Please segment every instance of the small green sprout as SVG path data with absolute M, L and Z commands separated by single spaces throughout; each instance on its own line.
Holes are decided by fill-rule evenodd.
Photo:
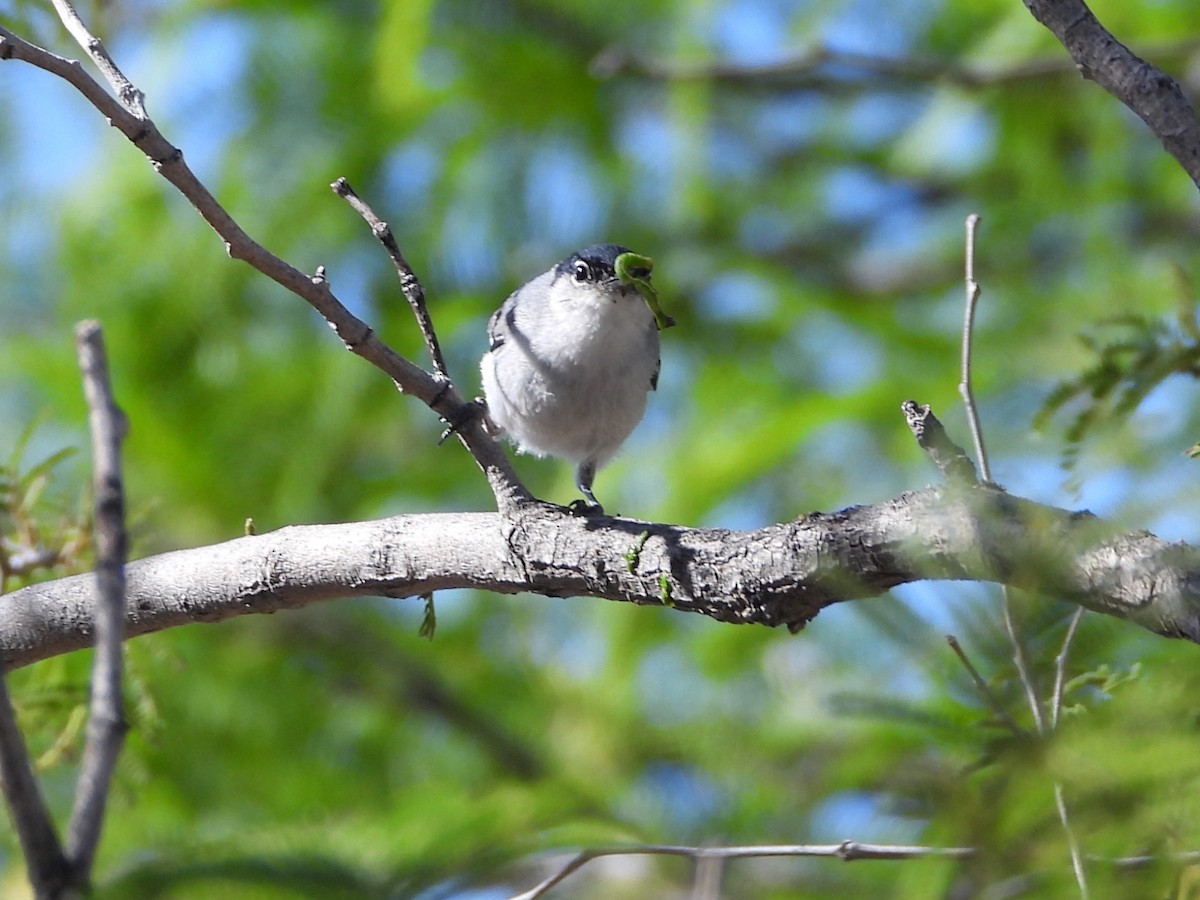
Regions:
M 647 530 L 640 533 L 634 543 L 625 554 L 625 561 L 630 574 L 635 573 L 639 562 L 641 553 L 651 533 Z

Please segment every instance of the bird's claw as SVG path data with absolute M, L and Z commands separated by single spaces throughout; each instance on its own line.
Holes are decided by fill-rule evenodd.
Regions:
M 587 518 L 592 518 L 606 515 L 604 508 L 598 503 L 591 503 L 583 499 L 576 499 L 565 507 L 571 515 Z

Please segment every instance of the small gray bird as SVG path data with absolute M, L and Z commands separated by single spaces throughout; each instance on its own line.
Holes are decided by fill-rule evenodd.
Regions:
M 656 388 L 660 365 L 659 337 L 654 315 L 634 284 L 623 283 L 616 272 L 616 260 L 627 248 L 612 244 L 597 244 L 578 251 L 513 292 L 489 320 L 490 348 L 481 361 L 483 387 L 491 420 L 516 443 L 519 451 L 562 458 L 576 465 L 576 483 L 592 513 L 603 512 L 591 489 L 596 471 L 610 461 L 644 415 L 648 392 Z M 631 272 L 645 283 L 650 274 L 648 266 Z

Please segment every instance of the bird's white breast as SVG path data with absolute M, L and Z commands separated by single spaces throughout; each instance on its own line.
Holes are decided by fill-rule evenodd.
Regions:
M 641 419 L 658 365 L 658 337 L 652 314 L 640 296 L 632 292 L 572 292 L 568 289 L 548 293 L 546 303 L 519 307 L 512 319 L 512 331 L 501 345 L 485 356 L 481 370 L 492 419 L 515 439 L 522 451 L 558 456 L 577 463 L 591 460 L 599 468 L 611 458 Z

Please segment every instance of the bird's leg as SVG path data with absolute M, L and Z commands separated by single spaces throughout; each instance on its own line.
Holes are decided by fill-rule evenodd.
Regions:
M 596 499 L 592 490 L 592 486 L 596 472 L 596 467 L 594 461 L 586 461 L 578 466 L 576 474 L 576 486 L 586 499 L 573 501 L 568 508 L 577 515 L 590 516 L 604 515 L 603 507 Z

